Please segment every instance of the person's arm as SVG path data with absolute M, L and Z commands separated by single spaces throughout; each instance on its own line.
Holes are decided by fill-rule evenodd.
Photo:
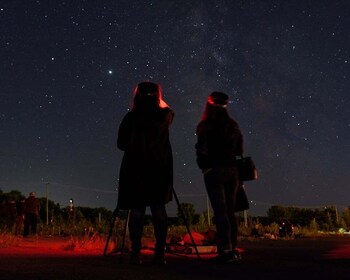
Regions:
M 118 134 L 117 142 L 117 146 L 120 150 L 125 151 L 127 148 L 131 135 L 130 117 L 130 113 L 128 113 L 123 119 L 119 127 Z
M 235 133 L 237 138 L 236 155 L 243 155 L 244 151 L 243 138 L 243 134 L 242 134 L 240 129 L 238 125 L 237 126 L 235 130 Z
M 210 166 L 210 162 L 208 153 L 207 136 L 207 130 L 205 125 L 203 124 L 199 124 L 197 128 L 197 142 L 195 147 L 196 149 L 196 157 L 197 163 L 200 169 L 202 169 L 203 173 L 205 173 L 209 172 L 212 166 Z

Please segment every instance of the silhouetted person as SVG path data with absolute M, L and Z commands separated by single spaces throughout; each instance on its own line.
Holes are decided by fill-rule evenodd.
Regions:
M 132 243 L 132 252 L 130 262 L 137 264 L 142 264 L 141 247 L 141 241 L 143 229 L 143 221 L 146 207 L 150 205 L 153 221 L 156 241 L 155 248 L 155 253 L 153 261 L 156 263 L 165 264 L 165 250 L 167 231 L 167 216 L 165 205 L 172 199 L 173 177 L 173 165 L 172 152 L 169 137 L 169 128 L 173 119 L 174 113 L 162 99 L 161 89 L 159 85 L 151 82 L 142 82 L 135 88 L 134 93 L 133 108 L 126 114 L 121 123 L 119 128 L 117 145 L 119 149 L 123 150 L 124 154 L 120 170 L 118 204 L 119 209 L 127 209 L 131 210 L 129 223 L 130 239 Z
M 15 234 L 18 235 L 21 233 L 22 227 L 25 217 L 25 196 L 21 196 L 19 200 L 16 204 L 16 227 Z
M 228 97 L 225 93 L 217 92 L 212 92 L 208 98 L 205 111 L 200 122 L 197 127 L 197 142 L 196 146 L 197 162 L 204 175 L 204 179 L 206 188 L 214 213 L 217 232 L 217 241 L 218 255 L 214 260 L 220 263 L 232 262 L 241 258 L 239 253 L 236 249 L 237 243 L 237 235 L 238 227 L 234 211 L 236 202 L 236 195 L 239 184 L 238 170 L 235 163 L 237 155 L 242 155 L 243 151 L 243 137 L 237 122 L 230 117 L 227 111 Z
M 278 236 L 281 237 L 294 237 L 294 228 L 292 224 L 289 220 L 285 219 L 282 219 L 278 222 L 279 226 L 279 232 Z
M 259 231 L 258 230 L 258 226 L 257 225 L 253 228 L 252 228 L 251 232 L 251 236 L 255 237 L 256 238 L 260 237 Z
M 28 197 L 25 201 L 25 214 L 24 227 L 24 231 L 23 236 L 27 237 L 30 233 L 34 235 L 36 234 L 37 222 L 39 214 L 40 208 L 40 204 L 39 200 L 35 197 L 35 193 L 31 192 Z
M 5 214 L 5 223 L 6 229 L 7 231 L 12 233 L 12 230 L 15 223 L 16 217 L 16 204 L 13 198 L 8 196 L 5 200 Z

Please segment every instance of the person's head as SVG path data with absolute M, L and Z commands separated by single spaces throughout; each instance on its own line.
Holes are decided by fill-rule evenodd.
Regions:
M 30 192 L 29 195 L 29 197 L 35 197 L 35 193 L 34 192 Z
M 134 91 L 133 111 L 134 110 L 151 110 L 159 108 L 162 92 L 160 85 L 152 82 L 140 82 L 136 87 Z
M 206 107 L 202 117 L 203 121 L 205 119 L 214 119 L 220 116 L 226 117 L 228 116 L 227 111 L 227 107 L 229 98 L 227 94 L 220 92 L 215 91 L 210 94 L 207 100 Z
M 228 103 L 228 99 L 229 99 L 228 95 L 222 92 L 212 92 L 209 96 L 207 101 L 210 106 L 222 108 L 226 108 Z

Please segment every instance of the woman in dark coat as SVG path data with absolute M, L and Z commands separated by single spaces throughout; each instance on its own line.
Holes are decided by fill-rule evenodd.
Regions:
M 197 127 L 197 135 L 198 139 L 196 144 L 197 162 L 204 175 L 205 184 L 210 201 L 213 208 L 217 232 L 217 243 L 219 256 L 214 259 L 220 263 L 225 263 L 234 261 L 240 259 L 239 253 L 236 249 L 237 241 L 237 231 L 238 229 L 234 211 L 236 203 L 236 194 L 238 189 L 239 183 L 238 171 L 236 165 L 236 156 L 243 155 L 243 139 L 242 134 L 238 125 L 227 113 L 228 96 L 224 93 L 218 92 L 213 92 L 209 97 L 207 103 L 206 108 L 201 121 Z
M 156 242 L 156 249 L 154 258 L 154 262 L 161 263 L 165 263 L 164 249 L 165 249 L 167 230 L 167 216 L 165 204 L 172 200 L 173 176 L 173 167 L 172 152 L 169 137 L 169 127 L 173 119 L 174 113 L 162 99 L 160 85 L 150 82 L 142 82 L 135 88 L 133 107 L 126 115 L 122 121 L 119 128 L 117 145 L 119 149 L 123 150 L 124 154 L 120 170 L 118 204 L 119 209 L 126 209 L 131 210 L 129 226 L 132 249 L 131 262 L 136 263 L 141 263 L 141 242 L 143 227 L 143 220 L 146 207 L 150 206 L 153 219 Z

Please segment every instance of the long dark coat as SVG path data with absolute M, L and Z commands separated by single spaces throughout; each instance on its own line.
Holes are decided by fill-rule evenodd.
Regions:
M 172 122 L 174 113 L 170 108 L 160 108 L 156 112 L 150 113 L 145 113 L 134 111 L 133 110 L 126 114 L 119 128 L 117 145 L 124 153 L 120 169 L 119 184 L 118 205 L 119 209 L 131 209 L 144 206 L 148 206 L 152 204 L 165 204 L 172 199 L 173 177 L 173 165 L 172 152 L 169 137 L 169 127 Z

